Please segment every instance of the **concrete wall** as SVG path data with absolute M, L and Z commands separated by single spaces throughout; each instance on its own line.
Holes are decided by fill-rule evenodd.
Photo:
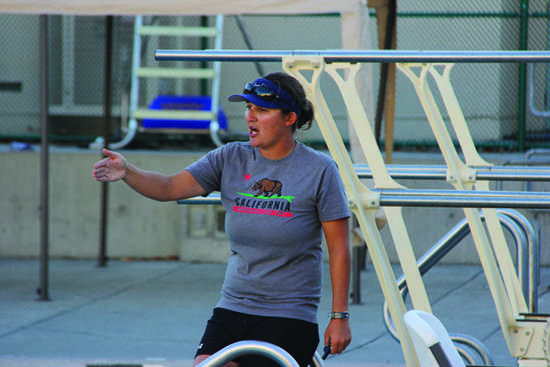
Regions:
M 100 157 L 99 152 L 84 150 L 61 150 L 53 149 L 50 155 L 50 254 L 55 257 L 93 258 L 98 253 L 101 185 L 92 178 L 92 166 Z M 155 202 L 139 195 L 122 183 L 109 184 L 108 241 L 108 255 L 114 257 L 130 257 L 177 256 L 182 238 L 188 223 L 186 210 L 172 202 L 168 203 Z M 3 192 L 0 201 L 0 256 L 32 257 L 38 255 L 40 214 L 39 201 L 39 153 L 17 152 L 0 152 L 0 165 L 4 173 L 0 179 Z M 184 168 L 198 157 L 200 153 L 176 153 L 136 152 L 127 151 L 126 156 L 133 162 L 143 168 L 168 173 Z
M 109 184 L 109 209 L 108 213 L 107 254 L 113 258 L 130 257 L 134 258 L 177 257 L 184 261 L 197 262 L 225 262 L 228 254 L 227 242 L 223 230 L 223 210 L 217 206 L 182 206 L 173 202 L 161 203 L 140 196 L 122 183 Z M 97 151 L 70 149 L 60 149 L 53 147 L 50 154 L 50 236 L 49 240 L 51 256 L 57 258 L 95 258 L 98 254 L 101 185 L 92 178 L 92 166 L 101 157 Z M 39 254 L 40 228 L 39 187 L 40 183 L 39 152 L 10 152 L 4 147 L 0 149 L 0 186 L 2 190 L 0 197 L 0 257 L 35 257 Z M 460 209 L 435 208 L 404 208 L 403 213 L 415 251 L 419 257 L 465 216 Z M 205 152 L 123 151 L 127 158 L 140 167 L 165 173 L 171 173 L 186 167 Z M 445 258 L 446 263 L 475 264 L 479 261 L 469 238 Z M 546 249 L 544 243 L 550 226 L 548 213 L 542 211 L 534 212 L 524 211 L 541 228 L 542 248 L 542 264 L 550 265 L 550 249 Z M 442 164 L 441 158 L 435 154 L 397 153 L 394 158 L 396 164 Z M 446 182 L 401 182 L 409 188 L 451 188 Z M 396 262 L 396 255 L 389 231 L 386 227 L 381 233 L 392 261 Z M 500 156 L 492 156 L 489 161 L 498 164 L 505 160 L 521 158 Z M 510 190 L 520 190 L 523 186 L 506 184 L 504 188 Z M 543 192 L 548 185 L 538 186 L 533 188 Z

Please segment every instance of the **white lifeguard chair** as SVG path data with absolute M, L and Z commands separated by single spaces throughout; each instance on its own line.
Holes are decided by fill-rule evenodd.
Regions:
M 460 356 L 447 331 L 443 325 L 437 317 L 430 313 L 418 310 L 409 310 L 404 314 L 403 319 L 411 338 L 419 363 L 420 367 L 465 367 L 465 363 Z

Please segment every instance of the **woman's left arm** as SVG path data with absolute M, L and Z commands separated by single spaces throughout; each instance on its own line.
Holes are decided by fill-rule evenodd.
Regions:
M 322 222 L 323 229 L 328 249 L 332 291 L 332 311 L 337 312 L 348 312 L 348 307 L 351 267 L 351 256 L 349 246 L 349 220 L 346 218 L 333 221 Z M 331 319 L 329 324 L 325 332 L 324 340 L 325 346 L 331 345 L 331 354 L 339 354 L 348 346 L 351 341 L 351 331 L 348 319 Z

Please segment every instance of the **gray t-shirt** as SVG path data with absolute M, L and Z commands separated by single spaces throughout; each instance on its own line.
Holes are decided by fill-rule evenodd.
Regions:
M 248 143 L 231 143 L 212 151 L 187 168 L 194 177 L 207 192 L 220 191 L 223 204 L 226 210 L 226 229 L 231 249 L 221 298 L 217 306 L 235 311 L 255 315 L 289 317 L 317 323 L 317 310 L 321 295 L 322 269 L 322 231 L 321 222 L 350 217 L 343 185 L 335 163 L 328 155 L 316 151 L 299 142 L 291 154 L 280 160 L 271 160 L 264 157 Z

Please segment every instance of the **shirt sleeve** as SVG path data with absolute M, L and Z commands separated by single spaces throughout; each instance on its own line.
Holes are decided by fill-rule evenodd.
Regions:
M 211 151 L 186 168 L 193 176 L 201 186 L 203 188 L 207 191 L 206 195 L 214 191 L 220 191 L 224 163 L 224 158 L 227 154 L 227 146 L 224 146 Z
M 321 181 L 318 193 L 318 215 L 321 222 L 346 218 L 350 217 L 348 202 L 344 186 L 336 164 L 333 160 L 326 168 Z

